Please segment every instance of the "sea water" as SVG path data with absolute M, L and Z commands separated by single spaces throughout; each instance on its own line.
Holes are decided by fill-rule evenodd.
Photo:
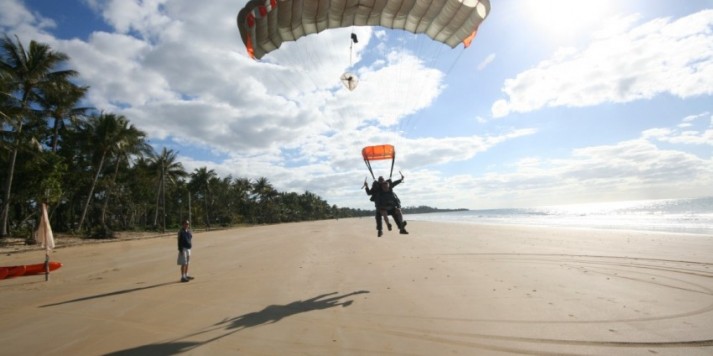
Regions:
M 653 200 L 550 206 L 527 208 L 475 210 L 418 214 L 407 214 L 406 220 L 415 220 L 441 222 L 509 224 L 561 227 L 573 227 L 646 231 L 654 231 L 713 235 L 713 197 L 706 198 Z

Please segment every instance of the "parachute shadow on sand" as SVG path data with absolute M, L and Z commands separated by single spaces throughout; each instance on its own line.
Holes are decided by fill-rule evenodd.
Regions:
M 224 320 L 205 330 L 182 337 L 168 342 L 151 344 L 106 354 L 115 356 L 122 355 L 162 355 L 182 353 L 231 335 L 244 329 L 261 325 L 275 323 L 287 317 L 300 313 L 337 307 L 346 307 L 352 304 L 354 300 L 341 300 L 347 297 L 371 292 L 364 290 L 360 290 L 341 295 L 331 296 L 339 293 L 333 292 L 324 294 L 305 300 L 301 300 L 282 305 L 270 305 L 259 311 L 249 313 L 233 318 Z M 189 341 L 177 341 L 216 331 L 217 330 L 227 330 L 229 331 L 201 342 Z

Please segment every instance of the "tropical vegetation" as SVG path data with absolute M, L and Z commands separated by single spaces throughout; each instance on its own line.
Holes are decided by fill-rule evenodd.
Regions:
M 182 219 L 191 219 L 194 226 L 212 227 L 245 224 L 267 224 L 366 215 L 372 215 L 373 211 L 337 207 L 308 191 L 301 194 L 277 191 L 265 176 L 254 180 L 241 177 L 221 177 L 213 170 L 203 166 L 189 173 L 178 159 L 178 152 L 163 147 L 157 150 L 148 143 L 146 133 L 130 123 L 130 119 L 121 115 L 82 106 L 88 88 L 75 83 L 80 72 L 68 68 L 68 55 L 53 50 L 46 44 L 31 41 L 27 47 L 16 37 L 5 35 L 0 44 L 0 185 L 0 236 L 29 236 L 36 226 L 41 202 L 49 205 L 51 223 L 55 231 L 94 237 L 111 237 L 115 231 L 144 230 L 164 231 L 177 228 Z

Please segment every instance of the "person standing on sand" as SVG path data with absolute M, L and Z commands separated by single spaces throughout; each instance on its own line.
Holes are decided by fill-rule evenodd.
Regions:
M 189 227 L 189 221 L 184 220 L 181 228 L 178 233 L 178 255 L 177 264 L 180 265 L 181 275 L 181 282 L 187 282 L 195 278 L 188 275 L 188 270 L 191 252 L 192 244 L 192 233 Z

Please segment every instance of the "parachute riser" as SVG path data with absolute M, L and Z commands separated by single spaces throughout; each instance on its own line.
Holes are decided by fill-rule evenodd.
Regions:
M 364 161 L 374 181 L 376 179 L 369 161 L 366 158 Z M 392 179 L 394 166 L 395 162 L 395 154 L 394 157 L 392 159 L 389 177 L 389 179 Z
M 370 164 L 368 160 L 366 159 L 364 159 L 364 161 L 373 179 L 373 180 L 377 180 L 376 179 L 374 175 Z

